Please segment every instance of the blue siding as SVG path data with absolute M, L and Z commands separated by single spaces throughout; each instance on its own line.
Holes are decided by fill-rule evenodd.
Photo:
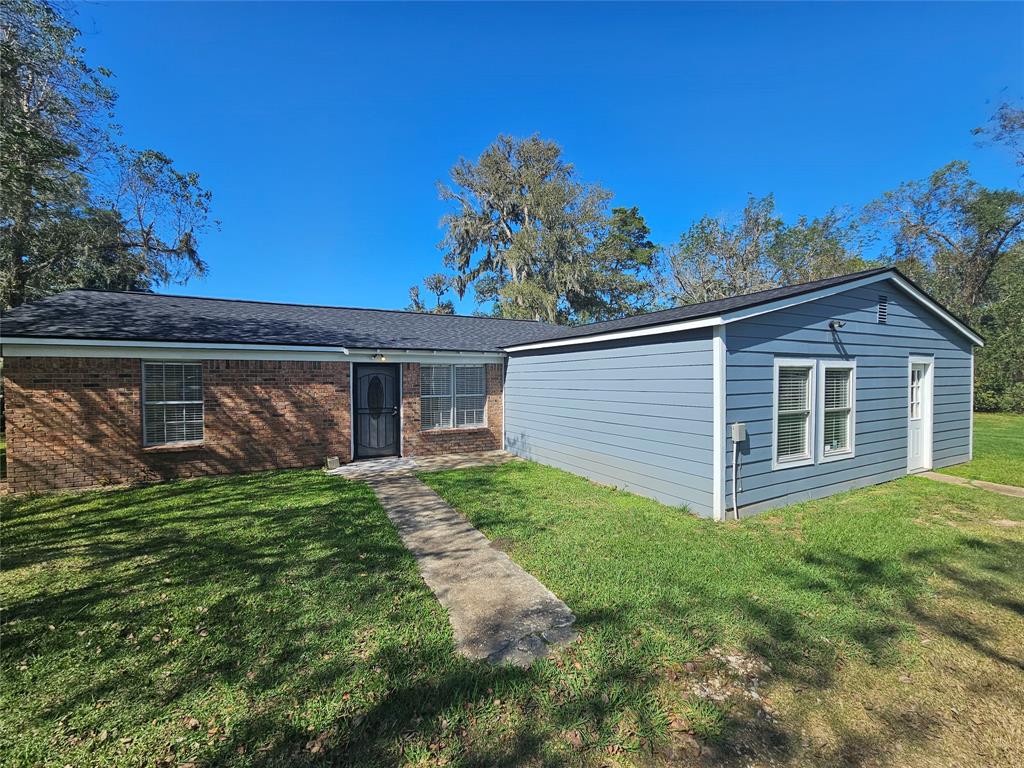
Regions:
M 749 436 L 740 453 L 738 501 L 742 515 L 904 476 L 907 470 L 908 355 L 934 355 L 934 421 L 933 466 L 939 467 L 967 461 L 970 453 L 971 394 L 971 342 L 890 282 L 886 281 L 728 325 L 727 332 L 727 423 L 746 422 Z M 826 359 L 856 359 L 855 457 L 826 463 L 772 470 L 773 366 L 775 356 Z M 726 506 L 732 508 L 731 443 L 726 441 Z M 876 315 L 878 295 L 884 293 L 889 297 L 888 324 L 878 325 Z M 837 344 L 827 324 L 832 318 L 846 321 Z
M 628 341 L 513 354 L 508 359 L 505 386 L 505 427 L 506 449 L 518 455 L 674 505 L 685 506 L 703 517 L 712 515 L 712 359 L 710 331 L 660 336 L 651 341 Z

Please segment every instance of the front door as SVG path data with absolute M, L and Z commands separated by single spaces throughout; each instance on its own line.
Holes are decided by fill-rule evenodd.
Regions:
M 932 428 L 932 361 L 911 357 L 909 371 L 908 412 L 908 472 L 922 471 L 931 468 Z
M 400 426 L 397 365 L 388 364 L 355 364 L 354 369 L 354 394 L 353 413 L 355 452 L 355 459 L 399 455 Z

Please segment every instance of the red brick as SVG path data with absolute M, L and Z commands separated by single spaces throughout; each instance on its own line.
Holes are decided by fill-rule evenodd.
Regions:
M 203 445 L 189 448 L 144 449 L 141 438 L 141 360 L 114 358 L 14 358 L 4 359 L 8 489 L 14 492 L 41 491 L 109 484 L 150 482 L 174 478 L 322 465 L 325 456 L 338 456 L 343 462 L 350 461 L 350 366 L 348 362 L 203 360 L 205 421 Z M 404 363 L 403 368 L 403 454 L 413 456 L 500 449 L 502 442 L 502 397 L 504 365 L 487 364 L 486 428 L 421 431 L 419 391 L 419 363 Z

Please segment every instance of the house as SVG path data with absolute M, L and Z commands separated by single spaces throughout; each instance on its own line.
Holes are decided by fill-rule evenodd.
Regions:
M 389 455 L 418 456 L 499 448 L 718 519 L 747 514 L 964 461 L 972 455 L 973 347 L 983 343 L 977 334 L 894 269 L 885 268 L 569 329 L 530 321 L 80 290 L 69 291 L 9 312 L 2 325 L 10 488 L 15 492 L 321 464 L 328 455 L 343 461 Z

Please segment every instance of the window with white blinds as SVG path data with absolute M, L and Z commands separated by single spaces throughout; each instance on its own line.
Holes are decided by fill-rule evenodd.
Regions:
M 776 415 L 775 432 L 775 459 L 778 464 L 810 459 L 812 398 L 812 378 L 813 364 L 801 364 L 799 365 L 778 365 L 776 375 L 775 408 Z
M 484 426 L 486 422 L 486 381 L 484 365 L 420 365 L 421 429 L 425 430 Z
M 833 367 L 823 362 L 824 373 L 823 394 L 823 420 L 822 424 L 823 446 L 822 451 L 824 456 L 849 452 L 851 448 L 852 384 L 853 370 L 846 367 Z
M 455 426 L 460 427 L 482 426 L 485 422 L 486 387 L 484 366 L 480 365 L 473 366 L 453 365 L 454 371 L 456 400 L 455 405 Z
M 201 364 L 191 363 L 143 362 L 143 429 L 144 445 L 149 446 L 200 441 L 204 438 L 204 412 Z

